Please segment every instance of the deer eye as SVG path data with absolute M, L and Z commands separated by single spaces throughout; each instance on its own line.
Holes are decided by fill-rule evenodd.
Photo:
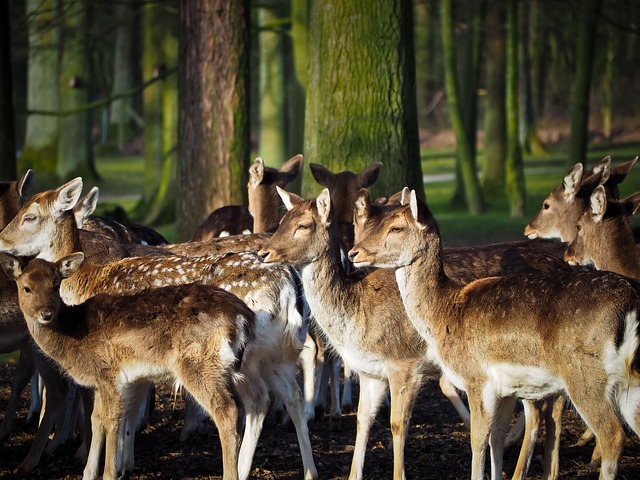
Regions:
M 29 287 L 25 286 L 24 288 L 23 286 L 23 291 L 26 293 L 31 293 L 31 289 Z
M 581 223 L 576 225 L 576 229 L 579 233 L 581 231 L 582 227 Z
M 309 230 L 311 228 L 311 224 L 300 224 L 299 226 L 298 224 L 297 230 Z
M 393 233 L 400 233 L 404 231 L 404 227 L 398 226 L 393 226 L 395 227 L 391 227 L 390 231 Z
M 35 222 L 36 218 L 36 216 L 34 215 L 28 214 L 30 215 L 24 215 L 23 218 L 23 222 L 26 223 L 31 223 Z
M 544 210 L 548 210 L 550 208 L 550 204 L 546 202 L 543 203 L 543 208 Z

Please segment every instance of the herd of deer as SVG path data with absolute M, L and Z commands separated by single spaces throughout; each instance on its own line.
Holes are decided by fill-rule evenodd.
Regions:
M 146 414 L 154 381 L 169 381 L 189 392 L 182 439 L 190 435 L 204 410 L 217 426 L 222 450 L 224 479 L 248 479 L 262 426 L 274 398 L 283 403 L 297 433 L 305 480 L 318 479 L 308 427 L 331 376 L 332 420 L 340 420 L 338 365 L 345 366 L 345 382 L 354 371 L 360 384 L 355 445 L 349 479 L 361 479 L 369 433 L 379 409 L 389 393 L 395 480 L 404 479 L 404 446 L 413 404 L 425 379 L 436 379 L 470 431 L 472 454 L 471 479 L 483 480 L 487 444 L 490 448 L 491 479 L 501 480 L 503 448 L 519 436 L 517 427 L 507 435 L 517 400 L 524 404 L 524 436 L 514 478 L 525 478 L 543 417 L 546 424 L 544 478 L 558 478 L 562 410 L 568 399 L 588 427 L 580 442 L 596 437 L 592 462 L 601 462 L 600 479 L 615 479 L 626 435 L 624 424 L 638 434 L 640 428 L 640 258 L 629 219 L 640 204 L 640 192 L 619 201 L 618 185 L 629 174 L 637 159 L 613 167 L 608 156 L 587 171 L 578 163 L 544 201 L 542 209 L 525 229 L 526 240 L 472 247 L 442 248 L 437 224 L 426 204 L 407 188 L 387 199 L 370 200 L 367 188 L 377 180 L 382 164 L 373 164 L 360 173 L 334 173 L 311 163 L 312 174 L 325 189 L 316 199 L 306 200 L 284 190 L 303 168 L 300 154 L 276 170 L 256 159 L 249 171 L 248 208 L 234 206 L 215 211 L 197 231 L 192 242 L 169 245 L 153 231 L 92 216 L 99 194 L 95 188 L 81 199 L 83 184 L 79 177 L 53 190 L 26 196 L 34 175 L 29 170 L 20 181 L 0 183 L 0 264 L 7 276 L 0 275 L 0 352 L 21 352 L 0 432 L 0 440 L 9 435 L 19 395 L 31 378 L 31 415 L 43 408 L 31 451 L 17 469 L 26 473 L 37 466 L 42 455 L 62 445 L 79 424 L 84 439 L 77 455 L 86 460 L 83 479 L 97 478 L 104 449 L 103 479 L 114 479 L 132 472 L 135 433 Z M 298 384 L 298 367 L 302 371 L 303 387 Z

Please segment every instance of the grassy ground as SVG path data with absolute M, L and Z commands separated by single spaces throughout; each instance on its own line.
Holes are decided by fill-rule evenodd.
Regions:
M 485 198 L 488 205 L 487 212 L 481 216 L 474 216 L 459 208 L 452 208 L 451 201 L 453 188 L 454 154 L 453 150 L 434 150 L 424 151 L 422 156 L 423 170 L 426 178 L 425 189 L 427 199 L 440 225 L 444 243 L 448 246 L 477 244 L 522 239 L 524 227 L 539 209 L 543 200 L 550 190 L 559 184 L 567 170 L 566 150 L 559 148 L 539 157 L 525 156 L 525 163 L 527 195 L 524 218 L 512 218 L 505 199 L 493 194 Z M 100 189 L 99 211 L 111 210 L 119 204 L 127 211 L 132 211 L 144 186 L 144 165 L 141 157 L 123 156 L 100 156 L 97 161 L 97 169 L 104 179 L 96 184 Z M 589 150 L 589 165 L 610 154 L 615 164 L 628 160 L 640 154 L 640 143 L 631 143 L 622 145 L 594 147 Z M 640 189 L 640 173 L 633 172 L 621 186 L 621 194 L 625 196 Z M 154 226 L 171 242 L 176 238 L 173 225 Z M 85 185 L 86 191 L 94 185 Z

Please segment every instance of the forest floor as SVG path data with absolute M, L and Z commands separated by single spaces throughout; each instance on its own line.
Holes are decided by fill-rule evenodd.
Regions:
M 173 396 L 168 386 L 160 386 L 157 391 L 156 406 L 149 423 L 137 436 L 135 469 L 131 478 L 141 480 L 173 479 L 208 480 L 222 478 L 221 453 L 216 431 L 212 425 L 183 444 L 179 440 L 182 423 L 182 400 Z M 455 411 L 439 390 L 436 382 L 430 381 L 424 385 L 414 408 L 406 448 L 406 471 L 408 479 L 463 479 L 469 477 L 471 460 L 469 436 Z M 268 415 L 254 459 L 251 477 L 260 480 L 302 479 L 302 468 L 295 432 L 292 426 L 277 424 L 274 415 Z M 330 431 L 328 415 L 310 424 L 311 440 L 320 479 L 344 479 L 348 477 L 356 432 L 356 414 L 344 414 L 340 431 Z M 598 470 L 588 466 L 592 447 L 573 447 L 584 427 L 574 410 L 567 409 L 564 414 L 560 458 L 560 479 L 598 479 Z M 393 478 L 393 458 L 387 410 L 380 412 L 371 432 L 364 469 L 364 478 L 372 480 Z M 35 429 L 34 425 L 24 425 L 29 398 L 23 396 L 12 436 L 0 447 L 0 478 L 21 478 L 13 472 L 28 451 Z M 82 466 L 72 458 L 79 443 L 77 439 L 44 460 L 36 470 L 22 478 L 38 480 L 80 479 L 82 474 Z M 618 479 L 640 479 L 640 442 L 637 437 L 629 435 L 623 455 Z M 0 365 L 0 404 L 4 405 L 8 398 L 13 365 Z M 542 438 L 538 444 L 528 478 L 542 479 Z M 511 450 L 505 456 L 505 471 L 511 476 L 517 460 L 517 450 Z

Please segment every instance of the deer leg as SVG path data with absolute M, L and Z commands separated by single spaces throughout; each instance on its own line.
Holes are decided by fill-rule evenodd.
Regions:
M 102 450 L 104 446 L 105 436 L 105 432 L 102 419 L 102 398 L 99 391 L 94 391 L 93 407 L 91 415 L 91 437 L 89 450 L 86 464 L 83 473 L 83 480 L 93 480 L 98 478 L 100 467 L 100 461 Z
M 491 432 L 489 437 L 492 477 L 496 480 L 502 480 L 504 448 L 504 442 L 517 400 L 517 397 L 505 397 L 507 398 L 496 399 L 492 414 L 493 418 L 491 425 Z
M 548 480 L 557 480 L 559 473 L 559 455 L 561 428 L 565 399 L 564 395 L 560 395 L 554 398 L 547 399 L 547 409 L 545 413 L 545 449 L 544 456 L 543 479 Z
M 31 398 L 30 407 L 26 419 L 26 423 L 30 423 L 34 418 L 39 417 L 39 415 L 43 405 L 43 394 L 44 386 L 43 381 L 38 372 L 34 369 L 31 379 L 30 390 L 31 388 Z
M 468 409 L 458 393 L 457 389 L 455 387 L 445 375 L 442 375 L 439 380 L 439 385 L 442 392 L 450 401 L 463 421 L 466 429 L 469 430 L 469 425 L 470 417 Z
M 341 422 L 342 414 L 340 398 L 340 369 L 341 359 L 335 352 L 329 352 L 330 359 L 328 363 L 329 367 L 329 379 L 331 403 L 330 414 L 330 431 L 339 431 L 341 427 Z M 327 368 L 327 363 L 325 363 L 325 368 Z
M 317 352 L 317 347 L 312 337 L 307 333 L 305 340 L 303 349 L 298 357 L 303 375 L 303 386 L 305 406 L 305 418 L 309 421 L 313 421 L 315 414 L 314 400 L 315 388 L 315 376 L 314 372 L 315 368 L 315 360 Z
M 185 399 L 184 418 L 184 422 L 179 441 L 184 442 L 188 440 L 194 432 L 200 431 L 204 431 L 204 423 L 206 419 L 206 412 L 201 407 L 190 395 L 186 395 Z
M 296 373 L 294 364 L 289 364 L 283 363 L 276 367 L 268 380 L 273 391 L 282 399 L 285 404 L 296 430 L 298 442 L 303 462 L 304 474 L 304 480 L 314 480 L 318 478 L 318 474 L 314 463 L 308 427 L 304 412 L 304 403 L 301 391 L 296 381 L 295 375 Z
M 492 422 L 492 414 L 484 408 L 482 390 L 475 392 L 469 389 L 467 391 L 470 414 L 470 439 L 472 454 L 472 463 L 471 480 L 484 480 L 484 472 L 487 446 Z
M 21 352 L 15 372 L 11 388 L 11 394 L 5 410 L 4 418 L 0 427 L 0 443 L 8 436 L 11 430 L 17 405 L 23 390 L 35 372 L 35 368 L 33 358 L 28 355 L 25 355 Z
M 351 370 L 348 366 L 343 364 L 343 374 L 344 378 L 343 383 L 343 390 L 341 402 L 341 412 L 352 412 L 353 410 L 352 380 Z
M 404 371 L 391 372 L 389 376 L 389 386 L 391 399 L 390 418 L 390 425 L 393 438 L 394 466 L 394 480 L 402 480 L 405 478 L 405 471 L 404 452 L 409 421 L 413 407 L 422 379 L 421 377 L 416 378 L 415 372 L 408 369 Z
M 141 383 L 139 384 L 129 385 L 125 388 L 126 406 L 124 420 L 121 424 L 121 430 L 118 435 L 118 452 L 116 458 L 116 467 L 117 471 L 120 476 L 125 476 L 133 471 L 135 460 L 135 435 L 142 420 L 148 399 L 153 387 L 153 383 Z
M 523 480 L 526 476 L 535 448 L 536 443 L 539 435 L 539 429 L 541 421 L 541 415 L 540 404 L 534 401 L 522 400 L 524 411 L 521 417 L 525 419 L 525 431 L 516 467 L 513 476 L 513 480 Z
M 360 390 L 358 407 L 357 412 L 357 431 L 353 457 L 350 471 L 349 480 L 361 480 L 363 475 L 363 469 L 366 450 L 372 424 L 387 392 L 388 385 L 386 381 L 381 380 L 360 374 Z
M 118 437 L 121 430 L 121 422 L 124 406 L 124 400 L 118 391 L 109 391 L 99 387 L 101 391 L 102 403 L 101 415 L 105 434 L 105 452 L 103 480 L 117 480 L 118 476 L 117 472 L 116 463 Z M 110 389 L 114 387 L 109 386 Z

